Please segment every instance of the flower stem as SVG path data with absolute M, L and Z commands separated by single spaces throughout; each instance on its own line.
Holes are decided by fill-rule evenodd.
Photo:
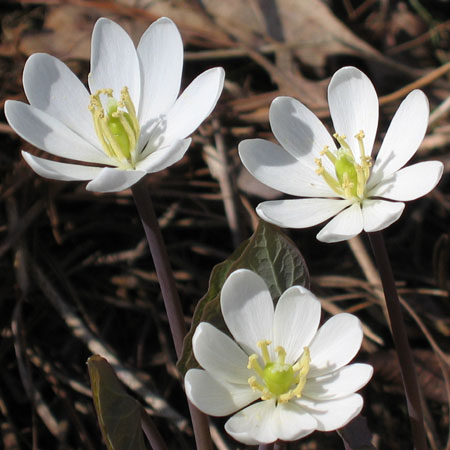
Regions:
M 258 450 L 280 450 L 284 449 L 284 443 L 280 441 L 276 441 L 276 442 L 268 444 L 261 444 L 258 446 Z
M 158 430 L 154 424 L 152 420 L 145 411 L 143 408 L 141 411 L 141 426 L 143 431 L 153 450 L 167 450 L 167 447 L 163 439 Z
M 258 450 L 273 450 L 274 446 L 274 443 L 269 443 L 271 444 L 261 444 L 258 446 Z
M 403 318 L 403 314 L 395 285 L 392 269 L 383 237 L 381 232 L 368 233 L 368 234 L 380 275 L 386 302 L 391 328 L 392 335 L 399 361 L 402 378 L 405 391 L 409 416 L 411 424 L 413 442 L 415 450 L 427 450 L 427 446 L 423 415 L 421 403 L 419 386 L 411 349 L 409 345 Z
M 154 210 L 151 197 L 145 184 L 143 180 L 132 187 L 133 196 L 146 236 L 159 282 L 171 332 L 177 356 L 180 357 L 182 350 L 183 340 L 186 333 L 186 328 L 183 313 L 172 270 L 170 264 L 167 252 Z M 209 429 L 208 418 L 193 405 L 188 401 L 197 447 L 198 450 L 212 450 L 212 443 Z

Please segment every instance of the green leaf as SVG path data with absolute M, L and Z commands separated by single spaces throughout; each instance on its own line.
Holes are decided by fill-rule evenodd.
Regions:
M 94 403 L 102 433 L 107 446 L 108 450 L 146 450 L 141 427 L 141 406 L 135 399 L 128 395 L 115 373 L 113 369 L 105 359 L 97 355 L 90 357 L 87 361 Z
M 261 220 L 256 230 L 251 237 L 240 245 L 228 259 L 213 268 L 210 278 L 208 291 L 199 301 L 194 313 L 191 329 L 184 339 L 183 352 L 177 364 L 178 368 L 183 375 L 191 368 L 198 367 L 192 352 L 192 337 L 198 324 L 203 321 L 209 322 L 221 330 L 226 331 L 226 327 L 221 314 L 220 305 L 220 292 L 223 285 L 228 276 L 237 269 L 246 268 L 258 273 L 265 281 L 271 293 L 272 298 L 276 301 L 285 290 L 294 285 L 309 287 L 309 275 L 307 267 L 301 253 L 295 245 L 279 228 Z

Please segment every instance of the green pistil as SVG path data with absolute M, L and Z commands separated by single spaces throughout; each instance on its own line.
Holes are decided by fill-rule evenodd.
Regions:
M 325 181 L 334 192 L 340 196 L 349 199 L 356 199 L 360 201 L 364 199 L 366 183 L 370 175 L 370 168 L 372 164 L 370 156 L 366 156 L 363 140 L 365 136 L 362 130 L 354 137 L 358 140 L 361 164 L 356 163 L 353 152 L 347 142 L 346 136 L 342 135 L 334 134 L 334 138 L 339 142 L 340 146 L 336 153 L 331 152 L 327 146 L 321 153 L 321 156 L 325 156 L 333 165 L 335 170 L 335 177 L 331 174 L 323 167 L 321 157 L 315 160 L 318 167 L 315 172 L 324 178 Z
M 248 383 L 252 389 L 260 391 L 262 400 L 276 398 L 277 402 L 281 403 L 289 401 L 293 397 L 301 397 L 309 369 L 310 357 L 308 348 L 305 347 L 303 356 L 296 364 L 292 365 L 285 362 L 286 353 L 283 347 L 276 347 L 277 358 L 274 362 L 270 358 L 268 348 L 270 341 L 260 341 L 258 343 L 264 363 L 264 368 L 262 368 L 258 361 L 258 355 L 254 354 L 249 357 L 248 368 L 254 371 L 256 375 L 249 378 Z
M 136 156 L 135 149 L 140 133 L 140 129 L 133 103 L 129 95 L 127 87 L 124 87 L 121 93 L 120 103 L 113 96 L 113 91 L 110 89 L 101 89 L 91 96 L 91 101 L 89 108 L 93 116 L 95 131 L 106 154 L 115 159 L 122 165 L 134 167 Z M 101 100 L 100 95 L 107 95 L 106 108 L 106 115 Z

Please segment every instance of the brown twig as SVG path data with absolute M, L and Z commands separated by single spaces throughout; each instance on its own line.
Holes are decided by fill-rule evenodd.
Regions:
M 400 89 L 390 94 L 383 96 L 379 98 L 379 104 L 384 105 L 390 103 L 406 96 L 410 92 L 415 89 L 419 89 L 429 84 L 430 84 L 450 71 L 450 62 L 449 62 L 433 70 L 422 77 L 404 86 Z

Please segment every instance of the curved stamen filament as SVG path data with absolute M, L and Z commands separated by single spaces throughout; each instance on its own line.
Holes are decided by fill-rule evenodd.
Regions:
M 101 89 L 90 96 L 90 103 L 88 107 L 92 114 L 95 130 L 101 145 L 106 154 L 117 161 L 119 166 L 134 167 L 137 158 L 136 149 L 140 133 L 140 128 L 135 109 L 127 88 L 125 86 L 121 92 L 120 102 L 114 99 L 112 89 Z M 107 97 L 105 110 L 101 98 L 102 94 Z
M 360 157 L 360 165 L 355 160 L 354 155 L 348 143 L 345 135 L 340 135 L 336 133 L 332 136 L 340 143 L 340 148 L 334 152 L 330 151 L 326 145 L 319 155 L 326 157 L 333 165 L 335 169 L 335 176 L 328 172 L 323 166 L 321 157 L 314 160 L 317 165 L 316 173 L 322 177 L 330 188 L 337 194 L 342 197 L 350 200 L 355 199 L 359 201 L 363 200 L 365 195 L 366 184 L 370 174 L 370 168 L 372 165 L 372 161 L 371 157 L 366 155 L 363 141 L 366 136 L 362 130 L 354 136 L 358 142 Z
M 261 356 L 264 362 L 264 367 L 261 367 L 259 360 L 260 356 L 253 354 L 249 356 L 247 368 L 254 371 L 256 375 L 249 377 L 247 382 L 253 391 L 260 391 L 262 400 L 274 398 L 280 403 L 284 403 L 295 397 L 300 398 L 307 380 L 311 359 L 308 347 L 305 347 L 301 357 L 294 365 L 286 364 L 286 351 L 281 345 L 274 349 L 277 356 L 275 361 L 270 360 L 269 349 L 270 341 L 261 341 L 256 344 L 261 350 Z

